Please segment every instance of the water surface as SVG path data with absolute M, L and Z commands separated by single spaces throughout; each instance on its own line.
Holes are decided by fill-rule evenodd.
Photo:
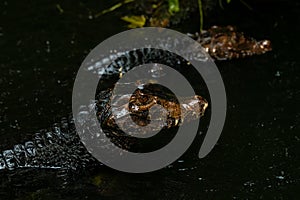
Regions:
M 257 39 L 271 39 L 274 51 L 265 55 L 227 62 L 216 62 L 223 77 L 227 93 L 228 103 L 228 110 L 226 122 L 222 135 L 216 147 L 205 159 L 199 160 L 196 155 L 200 147 L 197 140 L 185 155 L 172 165 L 156 172 L 144 174 L 126 174 L 103 167 L 90 172 L 80 172 L 63 188 L 55 170 L 35 170 L 0 173 L 1 181 L 0 190 L 1 199 L 55 199 L 93 199 L 98 198 L 117 199 L 198 199 L 202 198 L 217 199 L 259 199 L 297 199 L 298 190 L 300 185 L 299 151 L 300 137 L 299 133 L 300 117 L 299 107 L 300 93 L 299 67 L 300 63 L 299 52 L 299 16 L 300 4 L 296 1 L 266 1 L 262 2 L 256 1 L 252 12 L 239 3 L 231 5 L 226 11 L 218 11 L 206 20 L 206 26 L 231 24 Z M 2 1 L 0 7 L 0 85 L 0 145 L 1 149 L 10 148 L 41 128 L 47 128 L 59 118 L 71 112 L 71 95 L 74 78 L 81 63 L 90 50 L 106 38 L 126 29 L 126 25 L 119 20 L 119 13 L 112 13 L 96 19 L 91 19 L 91 15 L 114 4 L 109 1 L 67 1 L 58 4 L 65 11 L 61 14 L 55 2 L 46 0 L 41 2 L 23 1 Z M 182 25 L 176 27 L 179 31 L 190 32 L 198 30 L 197 19 L 192 18 Z M 203 126 L 208 123 L 208 119 L 203 118 Z

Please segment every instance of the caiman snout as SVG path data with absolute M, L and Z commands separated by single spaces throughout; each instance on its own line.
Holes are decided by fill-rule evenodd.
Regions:
M 257 47 L 260 49 L 257 49 L 261 52 L 259 53 L 264 53 L 272 50 L 271 43 L 269 40 L 261 40 L 263 41 L 259 41 Z

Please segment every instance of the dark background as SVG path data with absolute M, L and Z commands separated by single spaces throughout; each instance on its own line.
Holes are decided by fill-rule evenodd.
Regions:
M 223 77 L 228 99 L 228 110 L 226 122 L 222 135 L 216 147 L 205 159 L 199 160 L 196 156 L 200 146 L 196 141 L 189 150 L 179 161 L 168 167 L 156 172 L 139 175 L 122 173 L 105 168 L 90 172 L 88 176 L 78 175 L 73 183 L 62 188 L 59 179 L 54 178 L 52 171 L 42 170 L 34 170 L 27 174 L 18 172 L 10 179 L 11 172 L 0 172 L 1 183 L 0 188 L 1 199 L 40 199 L 62 198 L 67 199 L 97 198 L 142 199 L 197 199 L 201 198 L 218 199 L 299 199 L 299 183 L 300 179 L 299 154 L 300 137 L 299 133 L 300 117 L 299 107 L 300 93 L 299 67 L 300 63 L 299 50 L 299 19 L 300 3 L 296 1 L 286 1 L 257 0 L 246 2 L 253 7 L 252 11 L 238 1 L 234 1 L 223 9 L 218 8 L 205 17 L 205 28 L 215 25 L 234 25 L 240 30 L 257 39 L 271 39 L 273 51 L 264 55 L 234 61 L 216 62 Z M 26 1 L 0 1 L 0 146 L 2 150 L 9 148 L 14 144 L 24 141 L 24 137 L 32 134 L 39 129 L 48 127 L 58 119 L 71 112 L 71 97 L 74 78 L 81 63 L 90 50 L 105 39 L 127 29 L 126 24 L 119 19 L 124 8 L 95 19 L 89 18 L 94 14 L 113 5 L 117 1 L 99 0 L 54 2 L 45 0 L 41 1 L 24 0 Z M 174 28 L 183 32 L 195 32 L 199 29 L 198 16 L 196 12 L 193 16 Z M 60 13 L 55 4 L 60 5 L 64 12 Z

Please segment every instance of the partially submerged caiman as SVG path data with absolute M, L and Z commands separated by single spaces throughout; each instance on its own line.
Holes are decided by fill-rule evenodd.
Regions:
M 214 26 L 206 31 L 204 31 L 200 34 L 196 33 L 195 35 L 190 35 L 199 42 L 212 57 L 217 60 L 224 60 L 237 58 L 241 58 L 254 55 L 260 55 L 272 50 L 271 46 L 271 42 L 268 40 L 264 40 L 258 41 L 252 38 L 245 36 L 242 32 L 238 32 L 233 26 L 229 26 L 223 27 Z
M 72 169 L 84 168 L 98 163 L 89 153 L 81 142 L 76 132 L 73 117 L 65 117 L 58 123 L 56 123 L 49 129 L 40 130 L 34 134 L 32 139 L 23 143 L 14 145 L 12 149 L 5 150 L 0 153 L 0 169 L 31 168 L 49 168 Z M 121 96 L 119 100 L 125 104 L 120 103 L 119 107 L 126 110 L 125 115 L 131 115 L 132 118 L 138 125 L 143 126 L 147 124 L 149 109 L 155 105 L 160 104 L 166 109 L 167 119 L 164 125 L 166 129 L 180 125 L 182 122 L 187 123 L 192 120 L 197 119 L 203 115 L 209 103 L 200 96 L 184 97 L 184 105 L 180 112 L 178 101 L 160 94 L 156 91 L 147 91 L 147 87 L 142 89 L 137 89 L 134 94 Z M 236 32 L 234 28 L 230 26 L 224 27 L 217 27 L 215 26 L 199 34 L 189 35 L 201 43 L 205 49 L 214 59 L 221 60 L 225 60 L 265 53 L 271 49 L 269 40 L 257 41 L 253 38 L 245 37 L 243 33 Z M 96 109 L 98 118 L 102 127 L 106 130 L 108 138 L 116 145 L 129 149 L 132 141 L 131 137 L 124 137 L 123 133 L 115 123 L 111 113 L 110 98 L 112 94 L 112 88 L 109 86 L 99 91 L 97 95 L 97 104 L 96 108 L 82 107 L 81 115 L 75 120 L 81 120 L 81 124 L 84 125 L 84 118 L 88 117 L 91 109 Z M 126 53 L 121 59 L 123 63 L 129 64 L 132 62 L 136 64 L 143 64 L 152 62 L 172 60 L 162 53 L 153 53 L 151 49 L 144 49 Z M 114 68 L 114 66 L 110 66 L 109 74 L 119 76 L 121 72 L 119 68 Z M 185 68 L 181 64 L 175 63 L 180 68 Z M 126 128 L 126 120 L 121 128 Z M 92 68 L 90 69 L 100 71 L 104 69 L 97 69 Z M 195 109 L 196 104 L 199 106 Z M 167 62 L 164 64 L 171 64 Z

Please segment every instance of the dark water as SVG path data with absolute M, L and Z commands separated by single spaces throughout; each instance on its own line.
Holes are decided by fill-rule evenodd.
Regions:
M 169 167 L 152 173 L 142 174 L 127 174 L 104 168 L 93 171 L 79 173 L 70 184 L 62 188 L 60 179 L 56 178 L 57 172 L 49 170 L 33 170 L 1 173 L 0 198 L 5 199 L 132 199 L 198 199 L 202 198 L 217 199 L 299 199 L 300 165 L 299 155 L 300 136 L 299 132 L 300 120 L 299 104 L 300 96 L 299 18 L 300 4 L 296 1 L 255 1 L 252 12 L 240 3 L 231 4 L 226 11 L 218 11 L 206 20 L 206 25 L 234 25 L 246 33 L 258 39 L 271 39 L 274 51 L 265 55 L 227 62 L 218 62 L 217 65 L 223 77 L 228 97 L 228 112 L 225 126 L 217 146 L 205 159 L 199 160 L 196 156 L 200 146 L 196 141 L 185 155 Z M 64 11 L 60 13 L 55 1 L 34 2 L 28 1 L 0 1 L 0 85 L 0 133 L 1 149 L 9 148 L 37 130 L 50 126 L 53 122 L 71 111 L 71 95 L 74 78 L 81 63 L 90 50 L 106 38 L 126 29 L 125 24 L 118 19 L 119 12 L 106 15 L 96 19 L 91 19 L 90 15 L 114 4 L 109 1 L 66 1 L 59 4 Z M 197 19 L 191 19 L 176 29 L 186 32 L 192 32 L 198 30 Z M 208 120 L 204 118 L 204 125 Z

